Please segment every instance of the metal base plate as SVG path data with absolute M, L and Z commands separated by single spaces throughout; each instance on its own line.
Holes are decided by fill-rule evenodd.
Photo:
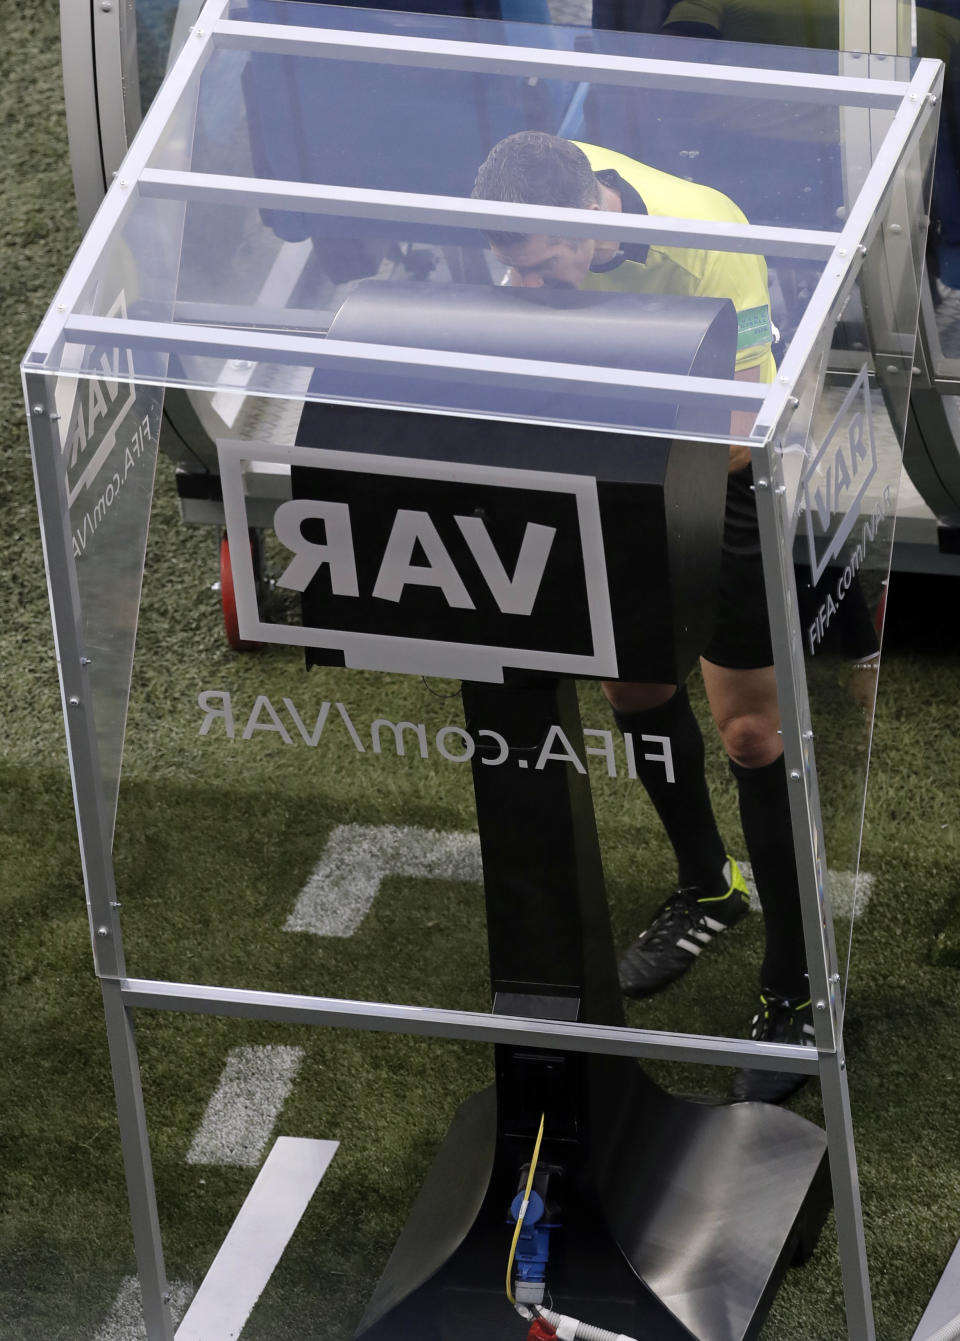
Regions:
M 649 1341 L 742 1341 L 757 1336 L 786 1266 L 809 1256 L 830 1205 L 825 1132 L 791 1112 L 764 1104 L 719 1105 L 672 1097 L 653 1084 L 635 1063 L 623 1064 L 624 1107 L 613 1137 L 593 1153 L 563 1200 L 563 1226 L 554 1232 L 547 1278 L 553 1308 L 595 1325 Z M 504 1281 L 510 1235 L 506 1209 L 516 1188 L 517 1162 L 496 1138 L 496 1098 L 493 1090 L 472 1097 L 460 1108 L 358 1330 L 364 1341 L 522 1341 L 527 1327 L 505 1300 Z

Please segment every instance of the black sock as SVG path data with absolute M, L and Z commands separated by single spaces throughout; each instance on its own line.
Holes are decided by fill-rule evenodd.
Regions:
M 809 995 L 796 865 L 789 811 L 788 786 L 783 756 L 761 768 L 746 768 L 730 760 L 730 769 L 738 784 L 741 823 L 765 922 L 766 948 L 761 974 L 761 987 L 783 997 L 806 1000 Z
M 695 886 L 710 898 L 725 894 L 727 886 L 723 876 L 726 852 L 715 822 L 704 773 L 704 746 L 700 730 L 691 708 L 685 687 L 681 687 L 666 704 L 643 712 L 631 713 L 614 711 L 615 720 L 622 733 L 631 735 L 637 771 L 674 847 L 678 862 L 678 882 L 680 886 Z M 658 756 L 665 752 L 657 742 L 643 742 L 643 735 L 669 737 L 674 780 L 670 782 L 665 764 Z M 645 753 L 653 755 L 651 760 L 644 759 Z

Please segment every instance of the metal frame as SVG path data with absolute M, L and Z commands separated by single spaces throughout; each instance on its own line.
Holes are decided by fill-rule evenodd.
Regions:
M 429 367 L 437 375 L 448 373 L 460 380 L 500 386 L 534 381 L 539 387 L 560 389 L 573 383 L 591 387 L 643 390 L 649 400 L 673 401 L 681 392 L 708 404 L 727 405 L 733 409 L 767 404 L 768 390 L 763 384 L 606 369 L 591 366 L 373 344 L 218 327 L 190 326 L 185 329 L 172 323 L 157 323 L 113 318 L 79 317 L 67 319 L 62 326 L 64 342 L 75 345 L 100 344 L 115 336 L 127 349 L 164 353 L 174 343 L 179 352 L 224 358 L 261 359 L 272 363 L 350 369 L 365 365 L 391 370 L 406 367 Z
M 143 197 L 231 204 L 253 208 L 278 208 L 358 219 L 427 223 L 474 230 L 527 224 L 548 226 L 552 235 L 610 237 L 640 243 L 650 240 L 683 247 L 709 245 L 712 249 L 809 259 L 827 259 L 837 245 L 838 233 L 740 224 L 710 223 L 636 215 L 614 220 L 595 211 L 503 203 L 495 204 L 480 200 L 287 181 L 256 179 L 148 168 L 140 174 L 138 184 Z
M 803 650 L 787 612 L 796 608 L 797 598 L 792 551 L 792 532 L 783 489 L 782 458 L 758 444 L 752 453 L 766 588 L 781 594 L 781 601 L 768 597 L 785 762 L 790 784 L 790 801 L 810 990 L 813 1003 L 817 1050 L 849 1336 L 872 1341 L 874 1329 L 842 1032 L 842 1001 L 838 990 L 840 981 L 826 873 L 823 834 Z M 790 418 L 789 405 L 775 434 L 774 442 Z
M 822 927 L 824 854 L 803 656 L 786 611 L 794 600 L 791 521 L 783 501 L 776 441 L 794 408 L 793 391 L 824 327 L 838 314 L 876 234 L 890 183 L 936 98 L 940 67 L 921 61 L 910 84 L 565 53 L 554 49 L 510 48 L 230 22 L 222 18 L 228 0 L 209 0 L 183 52 L 161 89 L 39 331 L 24 367 L 45 553 L 96 971 L 101 981 L 148 1340 L 173 1341 L 133 1026 L 133 1010 L 147 1008 L 498 1042 L 527 1038 L 564 1049 L 818 1074 L 822 1086 L 849 1334 L 863 1341 L 874 1337 L 842 1037 L 842 1007 L 829 908 Z M 87 667 L 51 377 L 66 348 L 122 334 L 125 347 L 155 351 L 184 346 L 187 329 L 192 349 L 227 357 L 250 355 L 299 363 L 427 363 L 498 383 L 534 378 L 675 392 L 758 409 L 752 445 L 801 894 L 816 1025 L 816 1049 L 669 1033 L 127 978 L 110 855 L 110 827 L 98 786 L 98 747 L 87 703 Z M 827 257 L 829 262 L 773 385 L 667 378 L 519 359 L 461 357 L 424 351 L 351 344 L 283 333 L 245 332 L 232 323 L 202 327 L 96 318 L 74 311 L 88 277 L 139 192 L 178 198 L 230 199 L 256 205 L 281 198 L 293 208 L 436 221 L 469 228 L 542 223 L 568 236 L 597 236 L 599 231 L 696 243 L 715 249 Z M 838 234 L 642 219 L 607 221 L 592 211 L 560 211 L 386 192 L 344 192 L 332 188 L 151 170 L 147 165 L 163 129 L 183 98 L 194 96 L 200 72 L 216 47 L 252 44 L 261 50 L 309 49 L 312 54 L 563 77 L 628 84 L 641 75 L 648 87 L 675 87 L 695 81 L 712 92 L 750 91 L 751 96 L 793 96 L 894 112 L 892 123 L 844 227 Z M 156 372 L 145 383 L 175 383 Z
M 75 192 L 81 225 L 88 226 L 142 117 L 137 85 L 136 0 L 60 0 L 64 55 L 63 74 Z M 930 511 L 926 517 L 906 516 L 894 552 L 894 567 L 905 570 L 958 572 L 957 557 L 937 552 L 938 522 L 954 528 L 960 511 L 960 490 L 954 482 L 958 437 L 950 400 L 935 402 L 960 394 L 957 360 L 942 361 L 932 308 L 926 294 L 920 332 L 935 357 L 926 359 L 921 386 L 933 389 L 916 408 L 906 465 Z M 850 68 L 867 53 L 910 54 L 915 37 L 910 0 L 839 0 L 840 46 L 852 54 Z M 179 0 L 170 52 L 180 51 L 201 11 L 203 0 Z
M 786 1061 L 794 1071 L 816 1075 L 818 1062 L 807 1047 L 610 1026 L 543 1020 L 438 1008 L 416 1007 L 244 989 L 120 978 L 117 982 L 125 1005 L 289 1023 L 328 1025 L 379 1032 L 453 1038 L 486 1043 L 511 1043 L 522 1037 L 565 1050 L 732 1066 L 747 1064 L 769 1070 L 783 1069 Z

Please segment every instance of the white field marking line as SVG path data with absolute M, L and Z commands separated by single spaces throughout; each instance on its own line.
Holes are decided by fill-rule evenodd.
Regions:
M 440 831 L 401 826 L 371 826 L 347 824 L 334 828 L 320 859 L 302 889 L 284 930 L 334 937 L 351 937 L 363 922 L 384 878 L 391 875 L 481 883 L 483 878 L 478 837 L 474 832 Z M 841 917 L 860 916 L 869 903 L 875 878 L 869 872 L 829 871 L 827 877 L 834 913 Z M 750 893 L 751 907 L 761 909 L 749 861 L 738 863 Z
M 853 914 L 857 920 L 865 911 L 873 892 L 874 876 L 868 872 L 860 872 L 827 870 L 827 883 L 834 916 L 848 918 Z M 750 906 L 755 911 L 760 911 L 761 907 L 750 862 L 740 861 L 738 865 L 750 892 Z
M 348 824 L 334 828 L 319 861 L 306 882 L 283 929 L 333 937 L 351 937 L 364 920 L 385 876 L 400 876 L 453 881 L 482 882 L 482 868 L 478 834 L 470 832 L 440 831 L 407 826 L 371 826 Z
M 137 1276 L 129 1276 L 124 1278 L 109 1313 L 95 1335 L 93 1341 L 147 1341 L 147 1334 L 142 1312 L 140 1282 Z M 183 1281 L 169 1282 L 169 1307 L 175 1327 L 185 1313 L 194 1291 L 192 1286 Z
M 192 1165 L 241 1166 L 256 1167 L 260 1162 L 277 1119 L 289 1094 L 303 1057 L 303 1048 L 277 1045 L 238 1046 L 230 1050 L 219 1082 L 186 1156 L 186 1163 Z
M 338 1142 L 288 1137 L 278 1137 L 176 1333 L 176 1341 L 234 1341 L 239 1337 L 249 1316 L 271 1276 L 338 1147 Z

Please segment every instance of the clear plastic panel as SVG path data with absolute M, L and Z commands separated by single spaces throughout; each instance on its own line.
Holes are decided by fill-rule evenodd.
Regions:
M 124 774 L 116 844 L 117 881 L 130 973 L 134 976 L 480 1012 L 492 1008 L 479 842 L 471 779 L 470 750 L 457 683 L 319 668 L 307 674 L 302 653 L 287 647 L 241 657 L 223 651 L 219 597 L 195 576 L 174 604 L 192 604 L 204 616 L 137 663 L 132 694 L 131 733 L 155 743 L 148 767 Z M 199 880 L 204 890 L 185 923 L 170 923 L 168 892 Z M 201 648 L 200 655 L 184 665 L 184 645 Z M 210 555 L 209 538 L 202 534 L 203 553 Z
M 512 73 L 490 76 L 476 70 L 419 69 L 414 81 L 401 53 L 392 68 L 311 53 L 274 55 L 265 47 L 245 60 L 243 105 L 231 125 L 254 121 L 250 133 L 262 175 L 390 189 L 468 194 L 477 165 L 497 140 L 519 129 L 535 129 L 591 141 L 633 156 L 667 172 L 713 187 L 732 197 L 753 223 L 783 222 L 793 226 L 837 228 L 844 201 L 837 149 L 842 137 L 836 101 L 813 98 L 795 86 L 798 74 L 868 75 L 868 61 L 862 57 L 725 43 L 690 42 L 652 35 L 481 21 L 276 2 L 239 10 L 236 16 L 300 28 L 365 33 L 370 38 L 447 40 L 580 53 L 587 62 L 603 56 L 784 71 L 781 90 L 688 88 L 685 80 L 648 76 L 639 84 L 607 77 L 557 78 L 545 71 L 532 82 Z M 290 142 L 289 129 L 297 124 L 326 125 L 336 120 L 336 137 L 312 136 L 302 150 Z M 869 63 L 869 77 L 901 81 L 910 77 L 910 61 L 889 59 L 880 66 Z M 239 55 L 233 48 L 214 57 L 203 81 L 220 81 L 226 60 Z M 166 156 L 162 166 L 190 166 Z M 790 145 L 789 171 L 780 145 Z M 326 77 L 317 81 L 318 62 Z
M 55 393 L 72 551 L 68 559 L 76 573 L 83 655 L 88 659 L 89 700 L 95 725 L 98 775 L 108 833 L 112 830 L 116 809 L 148 524 L 160 432 L 163 390 L 126 381 L 130 370 L 112 361 L 104 350 L 101 378 L 58 378 Z
M 892 547 L 901 447 L 880 387 L 865 361 L 857 373 L 827 373 L 813 419 L 800 491 L 800 513 L 794 550 L 796 578 L 824 840 L 817 856 L 838 927 L 841 976 L 845 978 L 849 946 L 841 932 L 850 928 L 869 900 L 872 874 L 859 872 L 861 832 L 879 661 L 883 605 Z
M 133 368 L 139 378 L 157 377 L 158 354 L 171 345 L 178 351 L 164 379 L 167 384 L 231 390 L 236 384 L 230 351 L 247 364 L 243 382 L 248 394 L 272 394 L 461 412 L 730 438 L 732 412 L 758 406 L 763 390 L 730 386 L 739 363 L 769 360 L 766 268 L 761 258 L 731 258 L 722 262 L 730 283 L 699 286 L 718 290 L 690 303 L 668 291 L 620 292 L 603 275 L 582 284 L 503 284 L 508 269 L 474 233 L 427 224 L 387 225 L 352 215 L 318 223 L 309 240 L 265 232 L 260 211 L 211 202 L 140 201 L 109 253 L 113 266 L 128 264 L 136 246 L 148 247 L 151 260 L 168 248 L 185 210 L 178 274 L 146 266 L 134 271 L 141 292 L 128 308 L 130 318 L 173 322 L 160 334 L 131 333 Z M 82 313 L 96 318 L 110 315 L 93 284 Z M 743 291 L 743 311 L 738 315 L 719 287 Z M 664 385 L 663 374 L 702 379 L 702 383 Z M 756 318 L 764 329 L 744 335 L 743 322 Z M 664 287 L 680 273 L 668 259 Z
M 960 203 L 957 193 L 957 152 L 956 111 L 960 98 L 960 18 L 937 0 L 919 0 L 914 9 L 915 53 L 943 61 L 945 68 L 927 255 L 929 280 L 933 296 L 936 332 L 929 333 L 934 345 L 935 372 L 938 377 L 960 376 Z M 841 4 L 813 0 L 794 0 L 790 4 L 773 5 L 764 0 L 705 6 L 686 0 L 677 0 L 651 21 L 650 7 L 624 5 L 621 0 L 602 0 L 593 8 L 596 25 L 621 31 L 635 29 L 700 38 L 705 53 L 718 41 L 735 44 L 752 43 L 825 49 L 824 53 L 855 44 L 841 21 Z M 823 156 L 816 148 L 816 140 L 800 134 L 797 147 L 802 174 Z M 849 56 L 848 61 L 869 62 L 873 78 L 883 66 L 902 71 L 904 62 L 887 56 Z M 829 180 L 821 183 L 827 190 L 818 193 L 812 176 L 805 184 L 812 207 L 827 206 L 830 198 Z M 784 156 L 781 171 L 791 174 L 797 170 L 797 159 Z M 866 25 L 854 41 L 866 43 Z M 858 14 L 855 20 L 868 25 L 868 14 Z M 770 47 L 762 55 L 766 64 Z M 732 187 L 724 187 L 738 199 Z
M 671 769 L 670 741 L 623 739 L 595 680 L 580 686 L 580 705 L 512 707 L 525 668 L 598 676 L 629 655 L 633 675 L 683 678 L 711 627 L 727 454 L 716 446 L 589 435 L 592 466 L 611 481 L 582 473 L 574 450 L 562 475 L 555 431 L 514 424 L 494 452 L 485 422 L 318 405 L 292 415 L 293 404 L 244 395 L 217 458 L 231 562 L 213 591 L 210 539 L 179 521 L 169 478 L 157 494 L 131 703 L 132 764 L 124 773 L 115 854 L 128 966 L 132 975 L 488 1013 L 505 981 L 554 983 L 537 1010 L 550 1018 L 616 1019 L 615 958 L 675 879 L 675 866 L 636 773 L 641 753 Z M 584 813 L 581 855 L 574 860 L 564 794 L 588 787 L 597 811 L 602 874 Z M 561 954 L 579 926 L 584 934 L 584 1001 L 571 998 L 570 964 L 555 979 L 542 956 Z M 170 924 L 168 891 L 199 876 L 205 893 L 186 924 Z M 710 1033 L 718 1026 L 683 998 L 652 1023 Z M 238 611 L 240 639 L 266 645 L 247 657 L 222 647 L 225 607 Z M 489 890 L 484 890 L 476 791 L 479 784 L 493 856 Z M 347 521 L 356 549 L 328 566 L 319 552 Z M 604 583 L 628 638 L 618 647 L 596 593 Z M 720 1028 L 745 1029 L 749 1007 L 742 1001 Z M 606 563 L 591 545 L 598 517 L 610 550 Z M 357 597 L 333 586 L 355 575 Z M 580 862 L 579 888 L 571 890 L 568 871 Z M 505 851 L 519 874 L 502 876 Z M 557 535 L 546 554 L 538 546 L 548 531 Z M 232 936 L 218 932 L 229 907 Z M 625 463 L 648 457 L 644 475 Z
M 149 200 L 128 215 L 105 248 L 104 263 L 89 279 L 77 303 L 77 313 L 134 320 L 167 321 L 173 316 L 178 287 L 178 271 L 183 240 L 185 206 L 178 200 Z M 154 349 L 144 353 L 135 349 L 131 353 L 133 371 L 145 377 L 162 378 L 162 366 Z M 84 372 L 94 372 L 98 366 L 101 348 L 87 348 L 77 357 L 74 343 L 74 360 Z M 115 309 L 117 292 L 124 294 L 123 307 Z
M 215 331 L 243 331 L 235 354 L 251 365 L 245 383 L 251 393 L 301 395 L 305 377 L 312 397 L 510 415 L 728 438 L 732 412 L 749 410 L 757 395 L 713 394 L 709 384 L 772 369 L 768 351 L 775 332 L 786 349 L 880 138 L 865 133 L 861 91 L 808 86 L 822 75 L 869 76 L 875 85 L 909 74 L 909 62 L 858 63 L 856 58 L 654 36 L 269 2 L 230 11 L 243 30 L 216 37 L 208 60 L 175 109 L 103 259 L 105 265 L 127 265 L 143 300 L 128 315 L 166 325 L 130 336 L 138 377 L 155 377 L 152 352 L 177 350 L 164 375 L 171 385 L 229 385 L 233 375 Z M 544 219 L 544 232 L 497 229 L 469 198 L 480 168 L 494 144 L 521 130 L 584 144 L 591 192 L 568 207 L 595 211 L 596 222 Z M 689 297 L 733 300 L 738 318 L 736 337 L 689 343 L 663 303 Z M 613 347 L 595 339 L 594 316 L 626 305 L 634 294 L 648 305 L 630 324 L 640 335 Z M 563 309 L 566 340 L 550 349 L 513 317 L 535 300 Z M 437 317 L 436 289 L 464 286 L 463 304 L 485 293 L 486 330 L 472 313 L 451 326 Z M 487 61 L 426 58 L 413 48 L 423 43 L 495 45 L 506 54 Z M 714 250 L 711 242 L 748 221 L 760 229 L 812 230 L 813 236 L 766 234 L 741 251 Z M 383 282 L 409 290 L 385 335 L 370 286 Z M 68 324 L 67 348 L 88 333 L 82 318 L 104 316 L 87 291 Z M 585 364 L 637 375 L 561 377 L 536 363 Z M 782 69 L 778 84 L 731 82 L 728 67 Z M 484 198 L 516 197 L 493 172 L 476 188 Z M 664 371 L 689 377 L 681 403 L 660 386 Z M 373 346 L 379 342 L 414 354 L 339 349 L 340 341 Z M 292 25 L 305 37 L 277 51 L 274 37 Z M 661 216 L 687 220 L 692 231 L 658 231 Z M 504 286 L 543 290 L 536 298 L 494 293 Z M 645 61 L 639 82 L 616 63 Z M 549 208 L 554 186 L 529 203 Z M 514 68 L 524 46 L 534 64 Z M 410 299 L 423 290 L 426 317 Z M 182 233 L 174 216 L 186 196 Z M 704 83 L 690 80 L 692 56 Z M 336 42 L 310 41 L 327 30 Z M 582 61 L 591 80 L 575 78 Z M 847 171 L 853 153 L 861 175 Z
M 739 1249 L 744 1295 L 776 1260 L 799 1197 L 793 1189 L 744 1145 L 745 1111 L 664 1095 L 631 1060 L 498 1048 L 455 1041 L 167 1016 L 154 1031 L 142 1027 L 145 1098 L 158 1176 L 182 1193 L 159 1201 L 174 1325 L 200 1336 L 323 1337 L 328 1341 L 404 1334 L 425 1339 L 469 1335 L 524 1339 L 531 1319 L 518 1316 L 504 1290 L 509 1262 L 511 1291 L 536 1300 L 544 1277 L 543 1305 L 589 1336 L 676 1337 L 743 1304 L 730 1290 L 729 1273 L 707 1269 L 731 1258 L 730 1236 L 717 1209 L 744 1218 L 764 1212 L 764 1232 Z M 797 1284 L 780 1309 L 787 1330 L 801 1308 L 813 1336 L 837 1333 L 835 1270 L 829 1259 L 814 1282 Z M 538 1188 L 549 1193 L 546 1216 L 536 1189 L 527 1213 L 540 1236 L 531 1249 L 524 1238 L 511 1253 L 515 1219 L 532 1161 Z M 812 1173 L 823 1152 L 822 1137 L 794 1121 L 790 1168 Z M 706 1143 L 716 1166 L 709 1179 L 696 1178 L 697 1156 Z M 671 1194 L 687 1172 L 690 1189 L 683 1198 Z M 107 1281 L 97 1281 L 107 1311 Z
M 436 1160 L 440 1179 L 454 1180 L 458 1196 L 447 1198 L 447 1213 L 432 1200 L 432 1228 L 421 1225 L 420 1244 L 408 1250 L 406 1292 L 416 1287 L 431 1264 L 440 1267 L 451 1248 L 432 1240 L 441 1227 L 465 1232 L 482 1200 L 496 1150 L 493 1048 L 447 1041 L 169 1017 L 161 1022 L 162 1054 L 144 1068 L 144 1089 L 157 1167 L 165 1171 L 167 1158 L 190 1193 L 183 1207 L 160 1201 L 173 1319 L 201 1336 L 322 1336 L 330 1341 L 352 1341 Z M 494 1197 L 506 1200 L 494 1232 L 496 1252 L 482 1278 L 492 1315 L 519 1322 L 501 1290 L 510 1248 L 509 1195 L 501 1173 Z M 242 1271 L 227 1247 L 216 1268 L 211 1266 L 232 1227 L 231 1243 L 255 1242 Z M 272 1196 L 271 1215 L 257 1213 L 264 1201 L 243 1205 L 258 1177 L 260 1196 Z M 534 1143 L 524 1128 L 521 1139 L 528 1156 Z M 186 1079 L 170 1084 L 182 1066 Z M 111 1303 L 104 1287 L 103 1313 Z
M 582 53 L 585 60 L 613 57 L 785 70 L 784 87 L 777 91 L 689 89 L 684 81 L 648 75 L 640 84 L 599 79 L 575 81 L 540 74 L 533 85 L 513 74 L 489 75 L 475 71 L 419 70 L 415 91 L 399 57 L 395 69 L 305 55 L 277 57 L 265 50 L 250 57 L 245 89 L 246 119 L 256 108 L 260 174 L 387 189 L 468 194 L 476 168 L 496 141 L 515 130 L 534 129 L 590 141 L 634 157 L 674 175 L 716 188 L 733 198 L 751 222 L 836 229 L 845 203 L 837 150 L 842 137 L 837 103 L 810 97 L 788 79 L 801 73 L 867 75 L 867 60 L 830 53 L 799 52 L 574 29 L 459 21 L 422 16 L 331 9 L 320 5 L 263 5 L 263 17 L 273 23 L 366 32 L 371 36 L 454 40 Z M 326 125 L 336 108 L 338 132 L 334 140 L 315 136 L 301 157 L 291 145 L 283 127 L 301 122 Z M 880 72 L 871 64 L 870 78 L 909 79 L 909 62 L 890 59 Z M 216 80 L 220 54 L 203 78 Z M 315 76 L 319 59 L 327 77 L 321 85 Z M 446 109 L 438 126 L 437 107 Z
M 801 640 L 804 651 L 824 844 L 818 855 L 839 928 L 850 933 L 837 945 L 844 994 L 855 921 L 869 901 L 874 873 L 860 869 L 860 845 L 885 604 L 909 394 L 922 259 L 910 242 L 908 219 L 924 213 L 928 180 L 918 159 L 907 160 L 896 177 L 853 292 L 843 302 L 830 349 L 826 338 L 813 354 L 797 388 L 798 405 L 783 440 L 785 476 L 794 508 L 794 558 Z
M 93 340 L 88 345 L 69 345 L 62 362 L 79 375 L 62 375 L 50 380 L 58 418 L 53 421 L 59 438 L 72 551 L 64 560 L 76 573 L 82 653 L 86 657 L 98 757 L 95 761 L 107 835 L 113 832 L 146 541 L 161 425 L 166 353 L 153 351 L 137 358 L 129 347 Z M 171 304 L 162 287 L 171 270 L 171 252 L 177 251 L 183 208 L 177 202 L 162 202 L 159 219 L 134 218 L 85 287 L 83 306 L 123 323 L 133 315 L 169 312 Z M 58 506 L 52 497 L 42 500 L 46 509 Z M 69 573 L 59 572 L 58 581 L 69 581 Z

